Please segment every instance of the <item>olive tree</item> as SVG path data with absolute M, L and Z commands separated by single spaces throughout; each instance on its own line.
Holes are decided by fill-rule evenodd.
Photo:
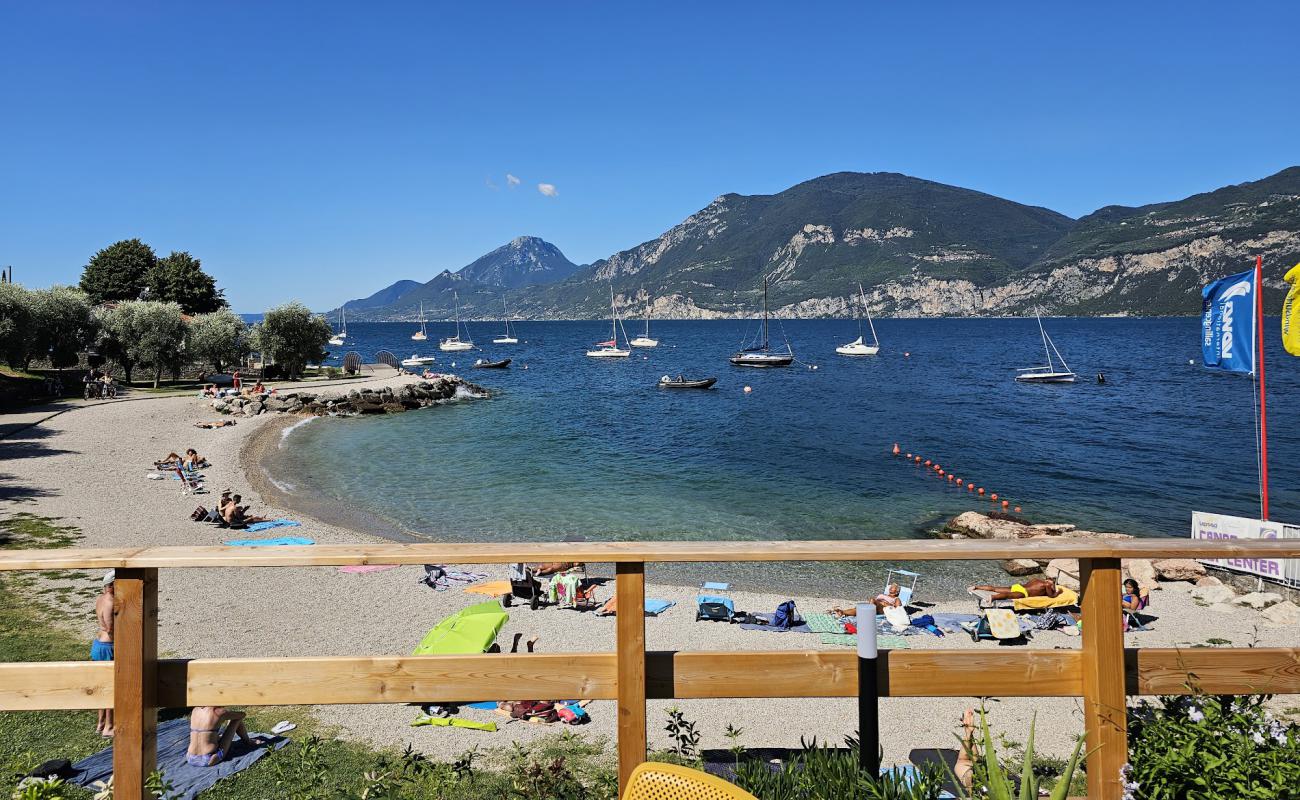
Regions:
M 269 310 L 264 316 L 263 321 L 254 326 L 252 333 L 253 348 L 261 352 L 264 362 L 268 359 L 283 367 L 289 379 L 298 377 L 308 362 L 320 362 L 325 356 L 324 348 L 333 333 L 331 326 L 323 317 L 315 314 L 300 302 L 292 302 Z
M 248 327 L 241 317 L 226 308 L 212 312 L 195 316 L 189 326 L 187 345 L 187 355 L 194 360 L 212 365 L 216 372 L 222 372 L 223 368 L 237 363 L 249 352 Z
M 123 367 L 126 382 L 130 383 L 134 366 L 145 366 L 154 369 L 154 388 L 160 385 L 162 373 L 165 368 L 175 368 L 183 358 L 186 326 L 180 305 L 174 302 L 138 301 L 126 301 L 100 313 L 99 322 L 101 330 L 100 349 Z
M 6 282 L 0 284 L 0 355 L 12 368 L 21 369 L 26 367 L 34 350 L 33 319 L 35 300 L 33 293 L 18 285 Z
M 57 285 L 48 289 L 32 291 L 32 318 L 31 323 L 33 352 L 29 353 L 28 358 L 48 359 L 52 367 L 60 370 L 77 364 L 80 353 L 92 338 L 94 322 L 90 301 L 85 292 L 75 288 Z

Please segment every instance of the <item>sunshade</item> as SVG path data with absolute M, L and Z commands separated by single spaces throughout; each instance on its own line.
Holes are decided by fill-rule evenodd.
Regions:
M 446 618 L 429 631 L 414 651 L 414 655 L 482 654 L 493 643 L 498 633 L 508 619 L 508 615 L 496 600 L 490 600 L 466 608 Z

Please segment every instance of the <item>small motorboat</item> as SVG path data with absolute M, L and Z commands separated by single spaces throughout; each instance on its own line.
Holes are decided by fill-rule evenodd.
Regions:
M 658 385 L 659 388 L 677 389 L 707 389 L 713 386 L 717 381 L 716 377 L 692 380 L 693 379 L 687 379 L 680 375 L 675 378 L 665 375 L 660 378 Z
M 416 354 L 412 354 L 411 358 L 402 359 L 400 364 L 405 367 L 410 367 L 427 366 L 436 362 L 436 358 L 431 356 L 420 356 Z
M 473 365 L 474 368 L 485 369 L 501 369 L 508 368 L 511 363 L 512 359 L 507 358 L 496 361 L 490 361 L 483 359 L 477 359 Z

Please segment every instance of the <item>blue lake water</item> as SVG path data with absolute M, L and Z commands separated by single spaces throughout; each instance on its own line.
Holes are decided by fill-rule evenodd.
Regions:
M 906 538 L 960 511 L 993 507 L 922 468 L 889 454 L 894 442 L 1019 505 L 1031 519 L 1148 536 L 1186 537 L 1193 509 L 1257 517 L 1258 501 L 1251 379 L 1208 372 L 1199 366 L 1199 319 L 1046 319 L 1047 330 L 1081 381 L 1071 386 L 1015 384 L 1015 368 L 1042 364 L 1042 344 L 1033 319 L 884 320 L 877 323 L 883 351 L 873 358 L 835 356 L 833 348 L 858 334 L 852 320 L 784 321 L 773 333 L 788 335 L 803 366 L 771 370 L 732 368 L 726 359 L 756 323 L 740 321 L 665 321 L 653 325 L 661 347 L 618 360 L 586 358 L 587 346 L 608 336 L 608 322 L 521 322 L 516 346 L 489 345 L 500 324 L 471 324 L 484 353 L 438 353 L 435 342 L 451 325 L 433 325 L 421 353 L 438 355 L 436 370 L 457 372 L 494 390 L 494 398 L 390 417 L 316 421 L 293 432 L 275 467 L 303 491 L 323 494 L 412 532 L 441 540 L 679 539 Z M 1268 321 L 1273 518 L 1300 521 L 1300 436 L 1292 425 L 1300 408 L 1300 362 L 1282 352 L 1276 320 Z M 348 345 L 369 360 L 383 347 L 403 358 L 411 353 L 410 324 L 353 324 Z M 710 391 L 665 391 L 655 387 L 659 375 L 718 376 Z M 466 369 L 475 358 L 514 358 L 509 371 Z

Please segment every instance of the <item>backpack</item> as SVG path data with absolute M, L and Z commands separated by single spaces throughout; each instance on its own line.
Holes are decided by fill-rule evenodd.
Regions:
M 771 627 L 776 628 L 787 629 L 792 628 L 802 623 L 798 616 L 796 605 L 793 600 L 788 600 L 781 603 L 777 608 L 773 615 Z
M 39 779 L 68 778 L 73 772 L 70 761 L 66 759 L 55 759 L 44 762 L 27 773 L 26 777 Z

